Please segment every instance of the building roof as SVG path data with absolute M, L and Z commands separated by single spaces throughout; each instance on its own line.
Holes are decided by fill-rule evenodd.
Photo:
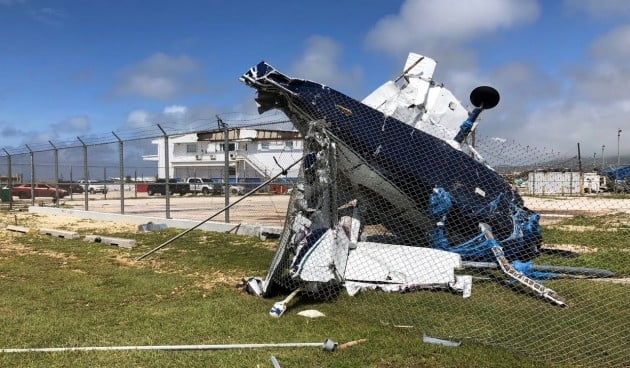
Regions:
M 231 141 L 241 141 L 246 140 L 250 141 L 257 140 L 287 140 L 300 139 L 302 138 L 299 132 L 295 130 L 260 129 L 242 128 L 232 128 L 228 130 L 228 139 Z M 221 142 L 225 140 L 224 131 L 219 129 L 216 129 L 197 133 L 197 140 L 202 141 Z

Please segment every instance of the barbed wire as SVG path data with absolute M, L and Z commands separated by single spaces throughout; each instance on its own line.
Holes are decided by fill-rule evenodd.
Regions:
M 85 146 L 95 146 L 119 143 L 119 139 L 124 142 L 161 138 L 165 135 L 160 128 L 161 127 L 168 136 L 174 136 L 218 130 L 208 125 L 208 121 L 215 121 L 217 117 L 211 118 L 206 117 L 187 121 L 176 122 L 156 123 L 131 129 L 116 130 L 109 133 L 103 132 L 78 136 L 74 138 L 51 140 L 44 142 L 32 142 L 17 146 L 3 147 L 0 151 L 0 157 L 17 155 L 66 149 L 79 148 Z M 226 122 L 230 128 L 250 128 L 260 126 L 286 125 L 287 130 L 293 129 L 289 122 L 286 118 L 269 121 L 270 116 L 261 115 L 258 119 L 253 118 L 228 120 Z M 279 113 L 270 117 L 280 117 Z

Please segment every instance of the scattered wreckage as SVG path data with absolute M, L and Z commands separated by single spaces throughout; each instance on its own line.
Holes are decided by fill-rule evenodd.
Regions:
M 300 181 L 292 195 L 285 225 L 278 248 L 265 279 L 253 278 L 248 281 L 248 291 L 266 297 L 276 285 L 294 291 L 288 298 L 276 304 L 269 314 L 282 315 L 289 299 L 299 291 L 318 298 L 332 298 L 343 288 L 351 295 L 370 289 L 402 292 L 423 289 L 445 288 L 463 293 L 464 298 L 470 296 L 472 281 L 471 275 L 456 275 L 457 270 L 483 267 L 498 268 L 509 278 L 558 306 L 567 305 L 559 295 L 533 278 L 553 277 L 557 274 L 536 272 L 531 260 L 538 255 L 542 240 L 539 215 L 527 209 L 518 193 L 488 165 L 467 139 L 477 126 L 477 119 L 483 110 L 495 107 L 500 99 L 499 92 L 484 85 L 473 90 L 469 99 L 475 107 L 471 113 L 444 86 L 432 80 L 437 61 L 411 52 L 400 76 L 384 84 L 360 102 L 322 84 L 286 76 L 263 61 L 242 75 L 241 81 L 257 90 L 257 102 L 261 113 L 271 109 L 281 109 L 305 138 L 305 149 Z

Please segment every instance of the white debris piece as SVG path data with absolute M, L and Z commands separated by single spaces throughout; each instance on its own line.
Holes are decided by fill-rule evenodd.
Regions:
M 455 268 L 461 267 L 461 257 L 457 254 L 436 249 L 379 243 L 359 242 L 356 248 L 350 252 L 345 277 L 345 286 L 349 295 L 354 295 L 363 289 L 377 289 L 385 291 L 403 291 L 426 288 L 448 288 L 456 283 L 454 272 Z
M 472 291 L 472 276 L 468 275 L 455 275 L 455 282 L 448 285 L 454 290 L 462 293 L 463 298 L 470 298 Z
M 303 316 L 309 318 L 316 318 L 325 317 L 325 314 L 317 310 L 310 309 L 308 310 L 304 310 L 297 313 L 298 315 Z
M 297 268 L 296 272 L 303 281 L 326 282 L 336 279 L 340 280 L 346 271 L 347 260 L 350 242 L 344 231 L 328 229 L 306 253 L 302 258 Z

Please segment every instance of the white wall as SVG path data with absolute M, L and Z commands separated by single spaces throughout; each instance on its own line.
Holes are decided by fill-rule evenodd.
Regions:
M 579 195 L 582 183 L 582 190 L 589 189 L 593 192 L 599 191 L 599 175 L 592 173 L 584 173 L 580 182 L 580 172 L 532 172 L 528 174 L 528 188 L 530 194 L 539 195 Z
M 288 146 L 284 140 L 270 141 L 249 141 L 229 142 L 236 144 L 236 151 L 230 152 L 236 155 L 230 162 L 230 166 L 237 169 L 236 175 L 231 175 L 232 178 L 260 178 L 276 175 L 282 169 L 275 163 L 274 156 L 283 167 L 288 166 L 303 156 L 303 141 L 299 139 L 291 140 L 293 147 Z M 223 177 L 224 161 L 224 153 L 221 149 L 222 142 L 197 142 L 197 134 L 187 134 L 177 137 L 169 137 L 169 177 L 179 177 L 183 178 L 192 176 L 196 173 L 200 177 Z M 166 172 L 165 168 L 164 139 L 160 138 L 152 141 L 157 147 L 158 167 L 158 177 L 164 178 Z M 297 177 L 299 173 L 299 164 L 289 171 L 288 177 Z M 196 152 L 187 152 L 187 144 L 196 144 Z M 245 129 L 245 136 L 255 137 L 255 130 L 248 135 Z M 246 157 L 245 163 L 236 157 Z M 244 134 L 241 129 L 241 137 Z

